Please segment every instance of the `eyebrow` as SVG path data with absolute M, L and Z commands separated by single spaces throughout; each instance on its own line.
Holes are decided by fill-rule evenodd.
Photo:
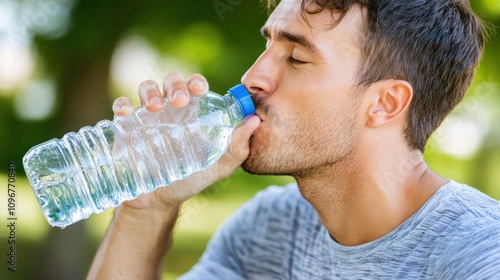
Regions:
M 287 31 L 279 30 L 276 37 L 278 41 L 288 41 L 292 43 L 295 43 L 310 51 L 311 52 L 316 53 L 320 53 L 320 52 L 316 46 L 309 40 L 305 37 L 301 35 L 288 32 Z M 262 27 L 261 32 L 262 36 L 267 39 L 271 38 L 270 32 L 269 31 L 267 27 Z

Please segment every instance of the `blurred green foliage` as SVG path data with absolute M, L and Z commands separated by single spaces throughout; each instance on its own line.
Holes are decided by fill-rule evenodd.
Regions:
M 198 71 L 208 78 L 212 90 L 220 92 L 239 82 L 241 76 L 264 49 L 264 41 L 258 33 L 267 16 L 267 12 L 257 1 L 229 0 L 142 1 L 121 0 L 94 1 L 50 0 L 31 0 L 17 1 L 1 0 L 0 4 L 10 3 L 14 10 L 13 25 L 24 27 L 5 37 L 15 47 L 26 40 L 35 62 L 35 67 L 29 79 L 21 82 L 17 87 L 0 90 L 0 181 L 6 182 L 5 174 L 8 162 L 16 162 L 18 174 L 18 265 L 16 273 L 7 274 L 2 258 L 0 269 L 0 279 L 83 279 L 97 247 L 104 234 L 112 214 L 110 210 L 63 230 L 50 228 L 44 219 L 28 184 L 24 177 L 20 159 L 31 146 L 87 125 L 93 125 L 99 120 L 112 118 L 111 102 L 118 95 L 134 96 L 134 88 L 124 88 L 110 73 L 117 70 L 112 67 L 117 48 L 129 38 L 139 38 L 148 45 L 158 61 L 146 68 L 128 70 L 137 72 L 145 78 L 160 80 L 163 74 L 173 70 Z M 448 129 L 436 133 L 430 142 L 425 156 L 431 167 L 441 174 L 454 180 L 470 184 L 500 200 L 500 129 L 497 124 L 500 119 L 500 97 L 499 78 L 500 39 L 493 32 L 473 85 L 462 105 L 453 112 Z M 292 179 L 285 177 L 252 176 L 239 170 L 233 176 L 216 184 L 186 203 L 182 217 L 175 232 L 174 245 L 165 260 L 165 279 L 174 278 L 189 269 L 201 255 L 209 238 L 218 225 L 235 209 L 258 191 L 271 184 L 284 185 Z M 54 84 L 56 100 L 50 113 L 44 119 L 26 120 L 16 108 L 16 101 L 29 80 L 47 80 Z M 500 5 L 496 0 L 471 1 L 476 12 L 493 25 L 494 31 L 500 23 Z M 461 140 L 463 153 L 455 154 L 446 150 L 456 139 Z M 1 227 L 0 255 L 4 257 L 6 231 Z M 5 200 L 5 191 L 0 191 L 1 206 Z M 5 210 L 0 208 L 1 220 L 5 221 Z M 464 147 L 472 143 L 477 145 L 467 151 Z M 51 21 L 59 21 L 56 27 L 51 27 Z M 466 138 L 475 132 L 477 138 Z M 465 135 L 453 132 L 466 131 Z

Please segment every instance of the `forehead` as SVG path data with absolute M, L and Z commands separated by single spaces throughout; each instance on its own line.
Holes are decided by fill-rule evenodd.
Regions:
M 342 46 L 351 48 L 358 45 L 364 33 L 364 11 L 357 6 L 352 6 L 339 23 L 335 25 L 336 21 L 340 19 L 340 13 L 333 13 L 325 8 L 322 12 L 315 14 L 302 13 L 301 8 L 301 0 L 282 0 L 269 17 L 264 26 L 271 34 L 276 31 L 286 31 L 300 34 L 306 37 L 316 44 L 330 46 L 333 44 L 337 46 Z M 316 10 L 317 7 L 309 6 L 310 10 Z
M 281 0 L 269 17 L 268 21 L 277 21 L 275 20 L 286 22 L 284 21 L 289 21 L 298 20 L 300 16 L 301 6 L 301 1 L 297 0 Z
M 312 27 L 319 28 L 321 24 L 321 19 L 325 18 L 323 17 L 313 16 L 306 14 L 307 23 L 302 15 L 301 8 L 302 0 L 281 0 L 275 9 L 269 17 L 267 23 L 272 23 L 279 26 L 284 26 L 292 24 L 297 23 L 309 25 Z

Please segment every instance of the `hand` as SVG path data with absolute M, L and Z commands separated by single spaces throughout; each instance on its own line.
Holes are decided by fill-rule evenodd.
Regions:
M 165 188 L 159 188 L 155 191 L 149 194 L 144 194 L 133 200 L 123 203 L 124 207 L 143 210 L 162 210 L 173 207 L 178 207 L 181 203 L 200 192 L 213 183 L 228 176 L 248 157 L 249 151 L 248 141 L 251 135 L 260 123 L 260 118 L 256 116 L 246 117 L 240 126 L 236 128 L 233 134 L 229 148 L 219 161 L 206 170 L 195 173 L 183 180 L 174 182 Z M 166 97 L 170 105 L 174 107 L 182 107 L 188 104 L 190 95 L 201 96 L 205 94 L 208 90 L 208 84 L 205 78 L 199 74 L 193 74 L 185 81 L 180 73 L 172 72 L 167 75 L 163 82 L 163 88 L 161 92 L 159 87 L 155 82 L 150 80 L 142 82 L 139 88 L 139 94 L 141 102 L 148 110 L 153 112 L 161 110 L 164 106 L 161 98 Z M 125 116 L 130 114 L 135 110 L 128 99 L 124 97 L 117 98 L 113 105 L 113 110 L 116 116 Z

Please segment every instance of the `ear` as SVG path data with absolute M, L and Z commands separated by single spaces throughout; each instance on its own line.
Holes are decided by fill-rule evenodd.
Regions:
M 413 93 L 412 86 L 407 82 L 403 80 L 385 80 L 374 84 L 375 88 L 372 88 L 373 98 L 373 102 L 370 103 L 368 109 L 368 116 L 367 125 L 372 128 L 381 126 L 397 119 L 404 119 L 405 113 L 411 101 Z

